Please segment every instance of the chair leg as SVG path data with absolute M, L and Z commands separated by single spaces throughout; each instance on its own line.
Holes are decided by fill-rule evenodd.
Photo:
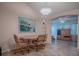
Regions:
M 13 51 L 13 54 L 17 54 L 18 53 L 24 55 L 24 52 L 22 48 L 21 49 L 17 49 Z
M 36 50 L 35 48 L 36 52 L 38 52 L 38 48 L 39 50 L 38 45 L 36 45 Z
M 30 52 L 29 48 L 28 50 L 27 50 L 29 54 Z

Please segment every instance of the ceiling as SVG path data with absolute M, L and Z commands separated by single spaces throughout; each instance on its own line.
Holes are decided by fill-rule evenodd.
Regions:
M 46 8 L 47 7 L 52 9 L 52 12 L 47 16 L 45 17 L 49 17 L 57 14 L 62 13 L 66 11 L 70 11 L 76 9 L 78 9 L 79 7 L 79 3 L 77 2 L 28 2 L 24 3 L 26 4 L 30 7 L 40 15 L 44 17 L 40 12 L 40 11 L 42 8 Z
M 78 18 L 77 15 L 73 15 L 73 16 L 62 16 L 62 17 L 57 17 L 57 18 L 53 19 L 54 21 L 52 21 L 52 24 L 61 24 L 61 22 L 60 22 L 61 20 L 64 21 L 64 23 L 72 25 L 71 24 L 77 24 L 78 23 L 77 18 Z M 65 20 L 65 21 L 64 20 Z
M 9 12 L 13 14 L 16 14 L 20 16 L 27 16 L 27 18 L 36 19 L 41 19 L 41 20 L 45 19 L 49 20 L 47 19 L 51 19 L 56 15 L 57 16 L 59 14 L 63 13 L 67 11 L 71 11 L 77 9 L 79 9 L 79 2 L 15 2 L 17 3 L 13 2 L 5 2 L 7 3 L 3 2 L 0 2 L 0 13 L 3 12 L 7 12 L 8 13 Z M 40 10 L 43 8 L 51 8 L 52 10 L 52 11 L 49 15 L 43 16 L 40 12 Z

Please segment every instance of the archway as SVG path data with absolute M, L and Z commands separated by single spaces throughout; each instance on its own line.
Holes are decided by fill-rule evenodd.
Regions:
M 55 44 L 59 41 L 61 41 L 72 42 L 73 45 L 73 41 L 74 42 L 76 43 L 74 44 L 76 48 L 77 46 L 77 35 L 78 35 L 77 31 L 78 17 L 77 15 L 66 15 L 64 16 L 60 16 L 53 19 L 52 20 L 51 27 L 51 31 L 52 43 L 56 43 Z

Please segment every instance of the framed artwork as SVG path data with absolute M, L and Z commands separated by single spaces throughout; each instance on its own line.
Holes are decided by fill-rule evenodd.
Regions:
M 19 25 L 19 31 L 22 32 L 35 32 L 35 20 L 28 19 L 24 17 L 18 17 Z

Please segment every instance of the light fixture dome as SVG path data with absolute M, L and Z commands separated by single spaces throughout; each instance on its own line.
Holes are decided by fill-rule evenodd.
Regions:
M 41 14 L 45 16 L 51 13 L 52 12 L 51 8 L 42 8 L 40 11 Z
M 61 18 L 59 18 L 60 22 L 63 23 L 66 21 L 65 19 Z

